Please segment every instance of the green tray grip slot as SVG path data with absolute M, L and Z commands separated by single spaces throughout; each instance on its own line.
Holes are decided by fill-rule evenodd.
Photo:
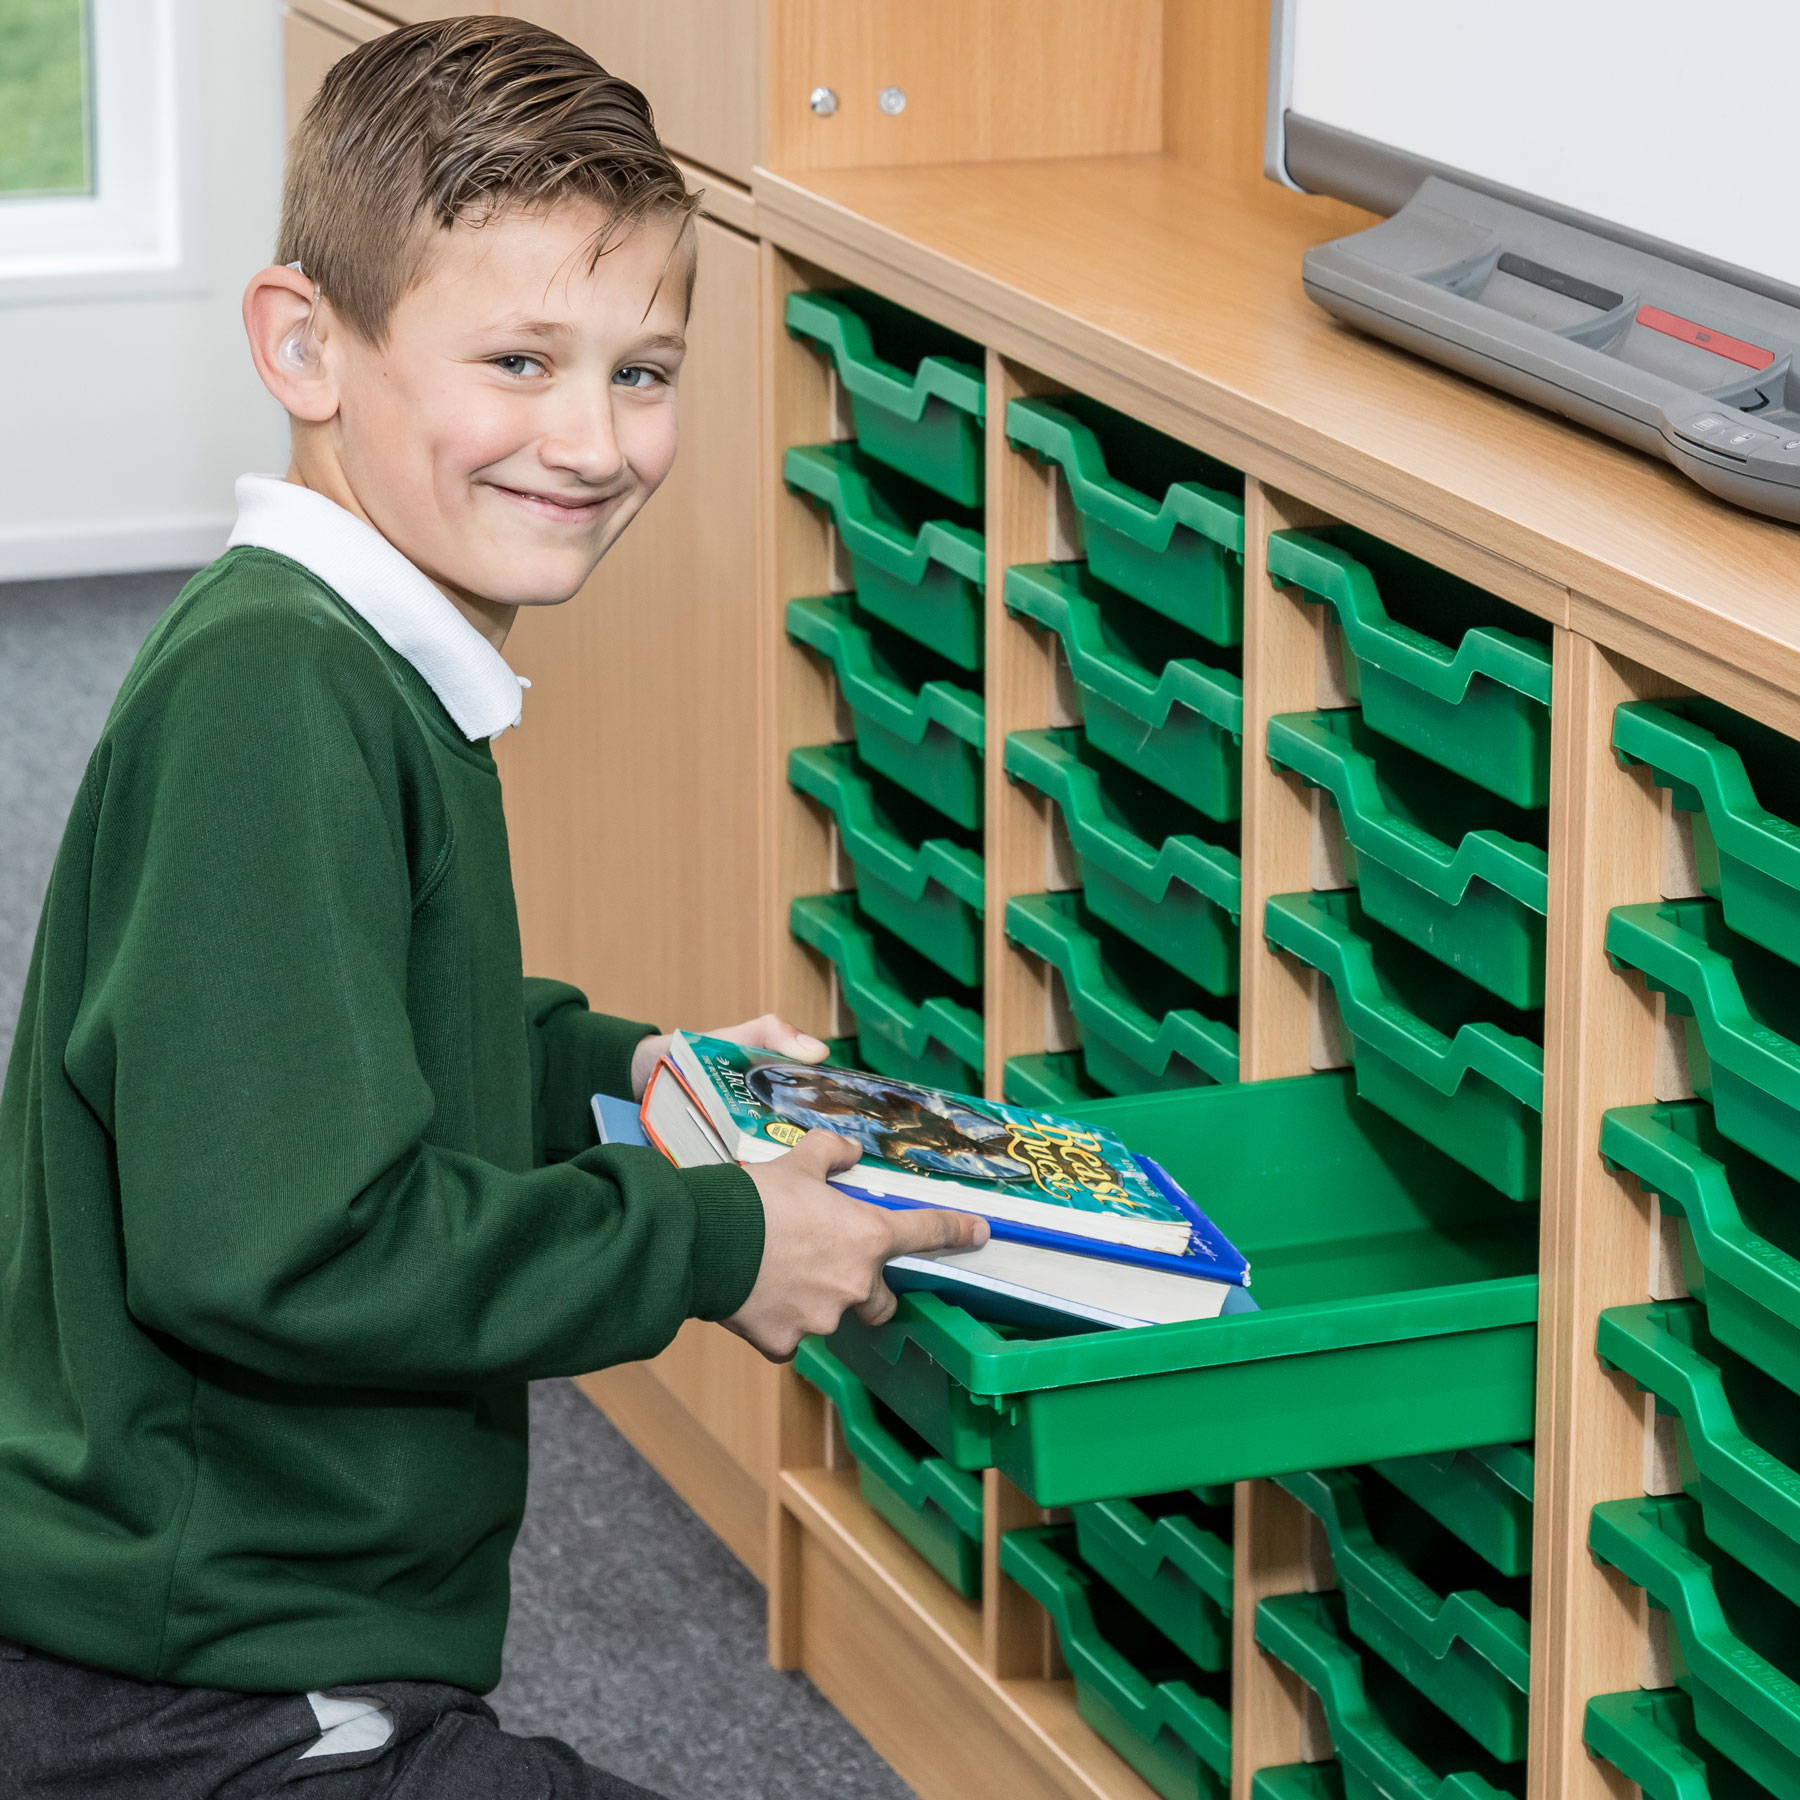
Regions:
M 1296 1593 L 1271 1597 L 1258 1604 L 1255 1640 L 1317 1694 L 1344 1779 L 1346 1800 L 1505 1800 L 1508 1792 L 1496 1786 L 1479 1766 L 1440 1772 L 1403 1741 L 1372 1702 L 1359 1654 L 1344 1637 L 1334 1596 Z M 1436 1761 L 1461 1761 L 1451 1743 L 1438 1743 Z M 1471 1740 L 1466 1761 L 1479 1764 L 1488 1760 Z
M 1698 1734 L 1691 1701 L 1677 1689 L 1638 1690 L 1590 1698 L 1585 1714 L 1584 1739 L 1588 1747 L 1640 1787 L 1647 1800 L 1767 1800 L 1768 1790 L 1726 1761 Z
M 1081 1559 L 1164 1633 L 1203 1670 L 1216 1671 L 1229 1667 L 1235 1564 L 1232 1544 L 1183 1510 L 1154 1515 L 1131 1498 L 1087 1503 L 1072 1509 Z
M 788 636 L 828 659 L 856 724 L 858 749 L 864 761 L 967 828 L 979 827 L 982 815 L 981 758 L 985 741 L 984 698 L 948 680 L 927 680 L 916 686 L 909 684 L 883 656 L 867 628 L 856 616 L 853 595 L 834 594 L 790 600 L 785 617 Z
M 891 476 L 884 487 L 873 468 L 849 443 L 789 447 L 784 460 L 784 479 L 789 487 L 827 508 L 852 562 L 859 602 L 866 610 L 969 671 L 979 670 L 984 657 L 985 627 L 980 597 L 985 587 L 986 556 L 983 532 L 956 520 L 920 517 L 921 508 L 896 495 Z
M 1454 649 L 1390 616 L 1372 570 L 1348 551 L 1304 531 L 1271 533 L 1267 548 L 1268 570 L 1278 585 L 1292 586 L 1333 607 L 1347 648 L 1357 661 L 1365 713 L 1371 726 L 1524 807 L 1542 806 L 1548 800 L 1548 711 L 1552 695 L 1550 647 L 1496 625 L 1468 629 Z
M 1800 1185 L 1721 1139 L 1713 1124 L 1712 1109 L 1702 1101 L 1611 1109 L 1603 1118 L 1600 1148 L 1608 1162 L 1625 1169 L 1660 1197 L 1665 1210 L 1680 1218 L 1693 1255 L 1683 1255 L 1688 1289 L 1706 1303 L 1710 1328 L 1720 1341 L 1794 1391 L 1800 1391 L 1800 1257 L 1756 1229 L 1756 1220 L 1800 1224 Z
M 1724 1134 L 1793 1177 L 1800 1178 L 1800 1046 L 1792 1034 L 1800 1024 L 1800 973 L 1763 950 L 1749 950 L 1743 939 L 1729 939 L 1717 901 L 1699 900 L 1615 907 L 1609 917 L 1604 945 L 1614 965 L 1641 970 L 1648 986 L 1667 995 L 1670 1010 L 1686 1016 L 1690 1071 L 1696 1090 L 1713 1104 L 1718 1127 Z M 1752 1008 L 1740 974 L 1752 972 L 1762 1006 Z
M 1102 588 L 1079 562 L 1012 566 L 1006 573 L 1004 597 L 1007 608 L 1059 636 L 1083 702 L 1087 735 L 1095 746 L 1219 821 L 1237 818 L 1241 812 L 1242 680 L 1237 673 L 1207 665 L 1185 651 L 1181 633 L 1148 615 L 1159 629 L 1147 632 L 1122 622 L 1137 605 Z
M 1103 774 L 1079 731 L 1012 732 L 1005 746 L 1005 770 L 1050 798 L 1058 807 L 1079 863 L 1090 911 L 1215 994 L 1237 991 L 1237 924 L 1241 901 L 1241 862 L 1236 852 L 1185 830 L 1152 841 L 1141 834 L 1108 788 L 1133 779 L 1122 767 Z
M 1227 1705 L 1179 1676 L 1159 1681 L 1142 1672 L 1103 1636 L 1092 1607 L 1090 1580 L 1073 1555 L 1072 1533 L 1055 1526 L 1015 1529 L 1002 1538 L 1001 1568 L 1050 1613 L 1076 1686 L 1081 1713 L 1165 1796 L 1224 1796 L 1230 1780 L 1230 1718 Z
M 984 472 L 986 387 L 983 369 L 967 359 L 945 354 L 923 354 L 912 370 L 880 356 L 863 308 L 882 305 L 855 295 L 802 291 L 788 295 L 785 321 L 790 334 L 810 339 L 829 355 L 851 402 L 860 445 L 867 453 L 966 506 L 981 504 Z
M 1222 645 L 1236 645 L 1242 638 L 1242 576 L 1245 529 L 1243 498 L 1189 479 L 1172 482 L 1159 499 L 1112 475 L 1105 448 L 1092 428 L 1053 400 L 1014 399 L 1007 412 L 1008 441 L 1060 466 L 1082 521 L 1089 564 L 1098 578 Z
M 912 997 L 893 978 L 867 925 L 860 918 L 851 894 L 833 894 L 796 898 L 789 911 L 792 934 L 827 957 L 836 967 L 845 1002 L 857 1020 L 859 1045 L 865 1059 L 879 1058 L 881 1042 L 891 1047 L 908 1064 L 921 1070 L 941 1068 L 949 1079 L 939 1083 L 966 1091 L 978 1085 L 983 1063 L 983 1028 L 980 1013 L 951 996 Z M 881 1068 L 876 1060 L 869 1060 L 871 1069 L 903 1079 L 924 1079 L 900 1075 L 896 1067 Z
M 915 843 L 900 833 L 883 813 L 876 791 L 847 744 L 800 748 L 789 753 L 789 783 L 827 807 L 835 818 L 844 851 L 858 873 L 858 899 L 864 911 L 918 949 L 965 986 L 980 983 L 985 883 L 981 854 L 946 837 L 927 837 Z
M 1378 738 L 1352 710 L 1278 715 L 1269 721 L 1267 746 L 1270 762 L 1331 794 L 1356 863 L 1353 873 L 1367 913 L 1519 1008 L 1534 1008 L 1543 1004 L 1544 922 L 1548 901 L 1548 860 L 1545 846 L 1487 827 L 1468 828 L 1470 821 L 1500 809 L 1494 797 Z M 1411 809 L 1391 778 L 1404 775 L 1416 806 Z
M 1619 1571 L 1669 1616 L 1672 1659 L 1678 1684 L 1691 1700 L 1700 1734 L 1783 1800 L 1800 1797 L 1800 1686 L 1735 1628 L 1722 1603 L 1695 1503 L 1681 1496 L 1606 1502 L 1592 1509 L 1588 1543 L 1596 1556 Z M 1757 1591 L 1757 1602 L 1746 1607 L 1747 1622 L 1793 1634 L 1792 1613 L 1763 1583 L 1739 1572 L 1740 1583 Z
M 795 1369 L 836 1407 L 846 1442 L 870 1503 L 960 1594 L 973 1599 L 980 1591 L 984 1508 L 980 1479 L 957 1470 L 941 1458 L 916 1456 L 880 1421 L 867 1388 L 816 1338 L 803 1339 L 795 1358 Z
M 1740 752 L 1697 721 L 1653 702 L 1630 702 L 1615 709 L 1613 744 L 1625 762 L 1648 765 L 1657 784 L 1671 790 L 1674 805 L 1695 815 L 1695 853 L 1702 890 L 1722 902 L 1728 926 L 1790 960 L 1800 951 L 1800 826 L 1762 806 Z
M 1126 1059 L 1141 1088 L 1157 1084 L 1192 1085 L 1182 1062 L 1213 1083 L 1237 1081 L 1238 1035 L 1234 1027 L 1204 1014 L 1192 1005 L 1178 1005 L 1155 1015 L 1119 987 L 1109 973 L 1102 946 L 1075 894 L 1060 893 L 1016 897 L 1007 904 L 1007 937 L 1059 970 L 1072 1010 L 1083 1031 L 1089 1072 L 1104 1083 L 1113 1060 L 1097 1068 L 1091 1045 L 1096 1041 Z M 1184 983 L 1171 973 L 1170 984 L 1178 991 Z
M 1740 1414 L 1719 1359 L 1733 1354 L 1714 1345 L 1705 1327 L 1705 1307 L 1692 1300 L 1610 1308 L 1600 1315 L 1596 1347 L 1603 1363 L 1628 1375 L 1657 1399 L 1658 1410 L 1681 1420 L 1684 1445 L 1679 1459 L 1684 1488 L 1701 1503 L 1708 1539 L 1781 1592 L 1791 1602 L 1800 1603 L 1800 1472 L 1792 1466 L 1795 1436 L 1789 1423 L 1800 1401 L 1756 1370 L 1737 1366 L 1737 1389 L 1754 1414 Z M 1745 1417 L 1762 1424 L 1754 1436 Z
M 1007 1060 L 1003 1073 L 1003 1096 L 1009 1104 L 1079 1116 L 1091 1102 L 1108 1097 L 1106 1092 L 1087 1073 L 1080 1052 L 1052 1052 L 1021 1055 Z
M 1530 1658 L 1530 1627 L 1523 1616 L 1474 1587 L 1439 1595 L 1374 1534 L 1363 1507 L 1361 1482 L 1348 1470 L 1308 1472 L 1279 1478 L 1279 1484 L 1313 1513 L 1326 1532 L 1351 1631 L 1472 1735 L 1491 1755 L 1506 1763 L 1525 1757 Z
M 1530 1573 L 1533 1529 L 1534 1460 L 1529 1445 L 1496 1445 L 1470 1450 L 1375 1461 L 1372 1468 L 1504 1575 L 1518 1576 Z
M 1523 1114 L 1541 1115 L 1543 1103 L 1543 1053 L 1540 1045 L 1485 1021 L 1467 1022 L 1447 1034 L 1403 1002 L 1377 969 L 1373 945 L 1358 929 L 1359 914 L 1349 893 L 1306 893 L 1271 897 L 1265 912 L 1265 936 L 1274 947 L 1290 952 L 1330 979 L 1347 1029 L 1355 1040 L 1357 1090 L 1515 1199 L 1535 1199 L 1539 1186 L 1539 1131 Z M 1473 1077 L 1490 1085 L 1485 1089 L 1469 1085 Z

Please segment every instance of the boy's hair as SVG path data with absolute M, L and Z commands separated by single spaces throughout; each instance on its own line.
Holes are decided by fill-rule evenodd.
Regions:
M 608 220 L 593 242 L 590 264 L 647 217 L 687 218 L 698 203 L 656 135 L 650 106 L 638 88 L 608 73 L 587 53 L 547 29 L 510 18 L 475 15 L 408 26 L 359 46 L 334 64 L 293 137 L 285 179 L 277 261 L 300 264 L 342 318 L 370 343 L 382 343 L 395 305 L 423 275 L 433 234 L 459 223 L 480 224 L 514 208 L 538 208 L 575 198 L 600 204 Z

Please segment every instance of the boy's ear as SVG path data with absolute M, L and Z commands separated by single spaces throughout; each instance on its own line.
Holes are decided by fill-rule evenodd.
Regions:
M 271 265 L 252 278 L 244 293 L 243 316 L 253 360 L 265 387 L 294 419 L 321 424 L 337 415 L 338 395 L 323 344 L 331 329 L 328 307 L 313 281 L 295 268 Z

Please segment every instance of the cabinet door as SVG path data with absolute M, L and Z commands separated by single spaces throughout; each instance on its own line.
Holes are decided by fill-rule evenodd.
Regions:
M 532 681 L 521 727 L 499 738 L 527 971 L 574 980 L 602 1010 L 672 1026 L 716 1026 L 754 1015 L 760 1006 L 759 758 L 765 737 L 757 680 L 758 279 L 755 242 L 702 218 L 699 273 L 681 391 L 681 447 L 672 473 L 582 591 L 564 606 L 524 609 L 506 648 L 509 662 Z
M 753 165 L 762 159 L 763 0 L 512 0 L 506 10 L 548 26 L 585 48 L 609 71 L 641 87 L 652 103 L 659 133 L 670 150 L 747 186 Z

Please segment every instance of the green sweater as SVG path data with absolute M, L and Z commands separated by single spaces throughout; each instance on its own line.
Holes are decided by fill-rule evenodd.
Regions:
M 746 1299 L 762 1254 L 762 1212 L 753 1186 L 738 1168 L 677 1172 L 651 1150 L 596 1146 L 589 1095 L 627 1092 L 630 1051 L 651 1028 L 591 1014 L 573 988 L 523 977 L 498 773 L 487 745 L 463 740 L 422 678 L 324 585 L 285 557 L 240 547 L 193 581 L 138 656 L 88 768 L 53 869 L 0 1108 L 0 1634 L 87 1663 L 168 1682 L 276 1692 L 403 1677 L 493 1687 L 508 1607 L 508 1561 L 526 1489 L 526 1382 L 656 1354 L 688 1316 L 725 1317 Z

